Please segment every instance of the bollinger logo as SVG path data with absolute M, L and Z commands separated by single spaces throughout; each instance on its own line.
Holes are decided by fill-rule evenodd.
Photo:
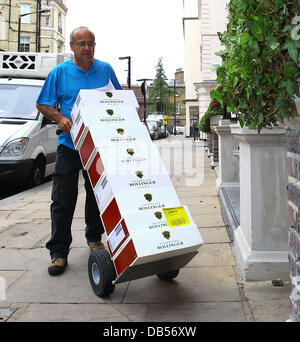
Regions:
M 171 236 L 170 232 L 169 231 L 165 231 L 163 233 L 162 231 L 162 235 L 165 236 L 163 237 L 169 240 Z
M 154 214 L 156 218 L 161 219 L 162 217 L 162 213 L 159 211 L 155 212 Z
M 132 156 L 133 154 L 134 156 L 134 149 L 130 148 L 128 148 L 127 151 L 128 154 Z
M 115 112 L 111 109 L 107 109 L 106 111 L 108 115 L 112 116 L 114 113 Z
M 146 194 L 144 194 L 145 199 L 150 202 L 152 201 L 152 195 L 148 193 Z
M 123 135 L 125 131 L 124 130 L 123 128 L 118 128 L 117 130 L 118 134 Z
M 135 172 L 137 177 L 139 178 L 143 178 L 144 175 L 142 171 L 137 171 Z

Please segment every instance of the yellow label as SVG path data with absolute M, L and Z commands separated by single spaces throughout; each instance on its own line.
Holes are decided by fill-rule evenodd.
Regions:
M 168 123 L 168 121 L 167 120 L 163 120 L 163 125 L 167 125 Z
M 186 213 L 184 207 L 180 206 L 181 207 L 169 208 L 164 208 L 162 209 L 167 221 L 168 225 L 171 227 L 176 227 L 190 224 L 190 222 Z
M 168 115 L 164 115 L 163 120 L 168 120 Z

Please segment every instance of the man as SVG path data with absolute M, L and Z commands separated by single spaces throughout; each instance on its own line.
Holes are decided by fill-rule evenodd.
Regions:
M 75 149 L 69 133 L 72 126 L 71 113 L 72 108 L 80 89 L 90 89 L 99 88 L 107 85 L 110 80 L 116 89 L 122 89 L 111 66 L 107 63 L 94 59 L 95 43 L 95 35 L 86 27 L 80 27 L 73 30 L 70 36 L 70 47 L 74 54 L 74 58 L 61 63 L 50 72 L 37 100 L 37 107 L 44 116 L 58 123 L 62 132 L 58 137 L 58 144 L 55 170 L 53 176 L 51 214 L 52 222 L 51 237 L 45 246 L 50 250 L 51 262 L 48 268 L 49 275 L 58 275 L 63 273 L 67 264 L 67 259 L 70 245 L 72 241 L 71 226 L 78 193 L 78 183 L 79 171 L 83 167 L 78 153 Z M 88 177 L 87 172 L 83 170 L 83 174 L 85 181 L 86 198 L 85 207 L 85 221 L 86 225 L 85 234 L 90 250 L 95 250 L 105 247 L 101 241 L 101 235 L 104 231 L 98 207 Z M 55 108 L 59 102 L 60 112 Z

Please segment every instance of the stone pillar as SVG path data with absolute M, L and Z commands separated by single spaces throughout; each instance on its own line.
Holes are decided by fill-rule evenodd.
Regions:
M 239 187 L 239 159 L 234 153 L 237 149 L 238 144 L 231 133 L 230 127 L 231 123 L 230 120 L 220 120 L 219 125 L 214 128 L 219 138 L 219 172 L 218 177 L 216 182 L 217 188 L 222 187 Z
M 218 167 L 219 157 L 218 138 L 218 136 L 214 131 L 212 134 L 212 149 L 211 164 L 211 168 L 214 169 L 217 165 Z
M 221 120 L 222 116 L 220 115 L 215 115 L 210 117 L 210 125 L 212 133 L 210 134 L 211 136 L 211 168 L 213 168 L 214 169 L 217 165 L 218 167 L 219 157 L 219 151 L 218 140 L 218 136 L 215 132 L 215 127 L 219 125 L 219 121 Z
M 286 187 L 287 181 L 285 168 L 286 150 L 286 144 L 285 128 L 263 129 L 259 135 L 257 131 L 246 128 L 241 128 L 237 125 L 231 125 L 231 132 L 240 143 L 240 225 L 234 232 L 234 250 L 236 254 L 238 263 L 246 281 L 258 281 L 279 279 L 287 280 L 289 275 L 288 256 L 288 216 Z
M 209 158 L 211 156 L 212 152 L 212 133 L 207 133 L 207 143 L 206 150 Z
M 287 129 L 287 154 L 286 161 L 288 181 L 287 194 L 288 194 L 289 240 L 289 261 L 290 271 L 291 289 L 290 298 L 291 304 L 290 317 L 290 321 L 296 322 L 300 322 L 300 118 L 295 118 L 293 127 Z

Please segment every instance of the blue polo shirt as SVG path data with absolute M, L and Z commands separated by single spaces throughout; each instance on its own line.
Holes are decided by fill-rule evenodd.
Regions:
M 80 89 L 93 89 L 106 86 L 109 81 L 110 80 L 116 89 L 122 89 L 122 88 L 118 81 L 114 71 L 110 64 L 95 59 L 87 74 L 70 59 L 56 66 L 49 74 L 36 102 L 41 105 L 47 105 L 55 107 L 58 101 L 60 105 L 60 112 L 67 117 L 71 119 L 71 111 Z M 58 137 L 57 143 L 58 145 L 62 144 L 74 150 L 74 146 L 71 137 L 69 133 L 62 132 Z

